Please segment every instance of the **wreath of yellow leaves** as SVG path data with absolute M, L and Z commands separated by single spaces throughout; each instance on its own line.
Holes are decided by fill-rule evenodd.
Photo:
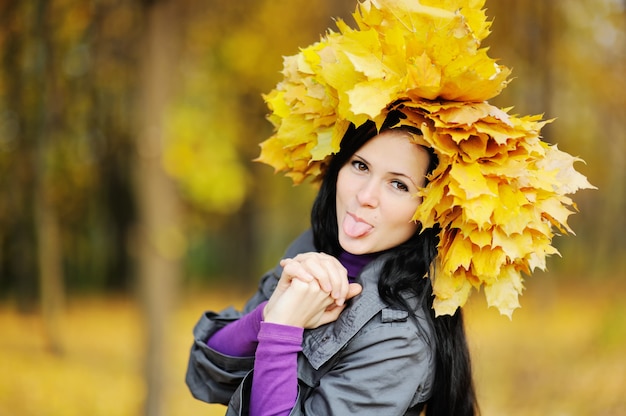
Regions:
M 275 129 L 274 134 L 261 144 L 259 160 L 290 176 L 297 185 L 308 177 L 319 178 L 326 163 L 339 149 L 341 140 L 351 122 L 357 126 L 371 119 L 380 127 L 391 109 L 400 111 L 407 116 L 399 123 L 419 128 L 424 136 L 414 136 L 418 143 L 432 147 L 439 158 L 439 166 L 431 175 L 429 184 L 420 192 L 424 199 L 412 219 L 428 227 L 439 224 L 441 228 L 438 257 L 433 279 L 434 307 L 437 315 L 452 314 L 465 303 L 472 289 L 483 287 L 489 305 L 510 317 L 523 289 L 521 273 L 529 274 L 536 268 L 545 269 L 546 256 L 558 253 L 551 244 L 554 226 L 562 232 L 573 233 L 566 222 L 576 205 L 565 195 L 593 186 L 572 166 L 577 159 L 540 140 L 540 129 L 548 122 L 539 116 L 516 117 L 486 102 L 505 88 L 510 70 L 489 57 L 480 43 L 490 32 L 482 0 L 362 0 L 353 16 L 358 28 L 352 29 L 339 19 L 337 25 L 339 32 L 330 31 L 318 42 L 284 59 L 283 80 L 264 98 L 271 111 L 269 118 Z

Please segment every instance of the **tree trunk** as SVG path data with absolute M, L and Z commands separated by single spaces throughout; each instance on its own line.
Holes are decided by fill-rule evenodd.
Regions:
M 171 1 L 144 2 L 145 29 L 139 46 L 141 55 L 138 77 L 137 127 L 136 138 L 137 149 L 136 167 L 136 188 L 138 215 L 137 244 L 139 289 L 145 323 L 146 337 L 145 344 L 144 367 L 147 392 L 144 414 L 148 416 L 160 416 L 164 414 L 168 377 L 166 363 L 170 361 L 167 334 L 180 273 L 180 259 L 182 255 L 180 209 L 175 186 L 164 170 L 162 160 L 162 145 L 164 137 L 164 120 L 177 59 L 179 35 L 179 18 L 175 8 L 181 2 Z
M 37 202 L 36 209 L 36 220 L 38 256 L 41 312 L 43 317 L 45 335 L 48 349 L 55 354 L 62 354 L 64 350 L 63 341 L 62 323 L 65 306 L 65 296 L 60 239 L 59 223 L 54 210 L 46 203 L 41 202 L 47 198 L 42 189 L 38 187 L 35 198 Z
M 40 294 L 41 312 L 43 316 L 44 330 L 49 350 L 57 355 L 63 352 L 61 325 L 65 296 L 60 239 L 59 222 L 49 194 L 47 155 L 51 146 L 52 136 L 49 110 L 53 95 L 54 71 L 51 58 L 53 45 L 49 42 L 49 25 L 47 19 L 48 1 L 40 0 L 35 4 L 33 26 L 34 30 L 35 56 L 34 80 L 40 93 L 35 103 L 34 113 L 35 125 L 35 185 L 33 190 L 34 218 Z
M 22 70 L 21 63 L 25 58 L 28 40 L 28 33 L 20 27 L 29 24 L 18 25 L 14 23 L 23 20 L 30 23 L 30 19 L 22 17 L 22 11 L 18 2 L 5 2 L 0 8 L 0 23 L 6 32 L 5 39 L 2 50 L 2 87 L 5 88 L 3 99 L 4 110 L 14 124 L 13 137 L 8 137 L 14 146 L 6 171 L 12 174 L 3 176 L 0 189 L 2 193 L 2 203 L 10 220 L 1 231 L 3 236 L 2 278 L 7 280 L 8 287 L 15 287 L 18 308 L 21 313 L 33 312 L 36 306 L 37 288 L 37 259 L 34 251 L 35 241 L 33 194 L 35 164 L 34 157 L 35 149 L 32 124 L 25 91 L 31 80 Z

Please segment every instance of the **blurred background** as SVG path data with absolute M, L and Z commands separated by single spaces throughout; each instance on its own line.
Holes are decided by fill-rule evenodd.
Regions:
M 225 407 L 196 402 L 185 389 L 184 378 L 192 328 L 202 311 L 240 305 L 254 292 L 259 276 L 277 261 L 289 241 L 306 228 L 314 189 L 311 185 L 293 187 L 290 180 L 255 162 L 259 143 L 272 133 L 262 98 L 281 79 L 282 57 L 316 41 L 341 16 L 351 25 L 356 0 L 0 0 L 0 415 L 142 415 L 223 414 Z M 626 168 L 626 0 L 486 0 L 487 14 L 493 19 L 492 34 L 484 43 L 491 55 L 513 69 L 513 82 L 491 102 L 521 115 L 541 113 L 555 121 L 544 128 L 543 139 L 586 161 L 576 166 L 599 190 L 581 192 L 573 197 L 580 211 L 569 219 L 576 236 L 558 236 L 554 241 L 562 256 L 549 259 L 548 270 L 528 277 L 521 306 L 510 321 L 487 308 L 480 294 L 475 294 L 466 309 L 479 398 L 484 415 L 626 415 L 626 309 L 623 300 L 626 289 Z

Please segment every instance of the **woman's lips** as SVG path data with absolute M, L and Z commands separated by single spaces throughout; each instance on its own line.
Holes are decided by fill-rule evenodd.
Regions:
M 345 234 L 349 237 L 353 238 L 357 238 L 361 237 L 365 235 L 373 229 L 373 226 L 352 214 L 348 213 L 344 218 L 342 228 Z

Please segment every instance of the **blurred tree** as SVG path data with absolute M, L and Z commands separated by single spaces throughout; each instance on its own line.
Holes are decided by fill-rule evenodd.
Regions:
M 50 191 L 49 156 L 54 145 L 54 112 L 45 110 L 54 107 L 54 90 L 55 68 L 52 62 L 55 44 L 51 42 L 50 29 L 48 19 L 48 1 L 39 0 L 34 3 L 33 18 L 34 38 L 34 88 L 40 93 L 34 95 L 34 103 L 35 108 L 33 121 L 35 132 L 35 162 L 33 166 L 35 179 L 33 189 L 34 217 L 41 305 L 41 309 L 44 320 L 44 326 L 50 349 L 57 354 L 62 352 L 62 335 L 60 322 L 64 306 L 64 288 L 59 225 L 59 221 Z
M 11 278 L 17 297 L 19 306 L 22 311 L 32 309 L 36 298 L 36 253 L 33 249 L 35 245 L 34 204 L 32 190 L 34 186 L 35 143 L 34 132 L 28 119 L 33 117 L 34 111 L 23 92 L 33 82 L 32 69 L 24 66 L 32 57 L 28 55 L 29 33 L 31 20 L 28 15 L 24 16 L 23 5 L 17 2 L 3 2 L 0 16 L 3 30 L 2 89 L 3 97 L 1 110 L 2 118 L 2 155 L 1 153 L 2 171 L 1 177 L 3 196 L 0 200 L 2 225 L 0 228 L 3 254 L 0 258 L 2 264 L 0 277 L 4 280 Z
M 85 134 L 93 156 L 94 187 L 98 189 L 94 196 L 92 208 L 99 224 L 94 224 L 98 234 L 101 272 L 100 282 L 106 290 L 124 291 L 132 287 L 133 271 L 128 253 L 128 242 L 131 229 L 135 219 L 135 205 L 132 184 L 133 139 L 132 122 L 133 100 L 137 67 L 138 9 L 132 2 L 122 2 L 115 0 L 103 0 L 91 3 L 89 24 L 80 42 L 70 52 L 68 59 L 72 72 L 83 73 L 92 78 L 85 86 L 86 97 Z
M 626 77 L 626 8 L 624 3 L 617 0 L 588 1 L 571 3 L 562 0 L 557 3 L 560 18 L 566 23 L 562 35 L 562 47 L 556 51 L 557 67 L 562 69 L 554 96 L 560 110 L 558 114 L 560 124 L 563 128 L 562 137 L 567 138 L 567 142 L 588 164 L 587 169 L 600 191 L 580 200 L 581 214 L 577 220 L 579 238 L 585 242 L 568 241 L 562 246 L 572 254 L 568 257 L 571 272 L 584 271 L 587 277 L 612 277 L 618 279 L 626 275 L 626 218 L 623 214 L 626 204 L 626 188 L 623 183 L 626 176 Z
M 3 262 L 1 270 L 10 276 L 16 277 L 18 303 L 23 311 L 32 308 L 39 287 L 41 306 L 44 316 L 44 329 L 50 350 L 57 353 L 62 351 L 61 332 L 59 323 L 64 301 L 62 261 L 60 242 L 59 221 L 49 186 L 51 179 L 51 153 L 56 145 L 55 136 L 56 125 L 53 112 L 47 111 L 54 103 L 54 47 L 50 39 L 50 27 L 48 23 L 48 2 L 36 1 L 23 8 L 14 3 L 3 4 L 3 19 L 7 24 L 6 52 L 3 57 L 3 73 L 6 77 L 2 82 L 12 100 L 3 100 L 0 110 L 3 120 L 3 144 L 10 144 L 4 149 L 14 153 L 15 159 L 4 152 L 2 164 L 6 174 L 2 176 L 4 194 L 0 219 L 4 232 L 0 234 L 1 247 L 7 247 L 7 255 L 0 257 Z M 7 120 L 12 127 L 6 129 Z
M 58 0 L 53 2 L 4 2 L 0 5 L 3 33 L 0 38 L 3 59 L 0 88 L 0 179 L 4 196 L 0 201 L 0 245 L 3 254 L 0 258 L 0 288 L 16 290 L 21 305 L 31 304 L 38 292 L 35 269 L 37 256 L 51 257 L 55 250 L 36 250 L 36 242 L 48 241 L 44 233 L 36 232 L 35 220 L 51 225 L 55 216 L 60 238 L 55 247 L 62 259 L 53 262 L 63 266 L 67 282 L 73 287 L 124 287 L 130 273 L 125 234 L 132 219 L 129 186 L 128 146 L 130 134 L 127 114 L 130 106 L 132 57 L 129 46 L 133 45 L 134 27 L 124 24 L 130 13 L 114 0 L 93 3 Z M 115 31 L 111 30 L 111 20 L 115 20 Z
M 143 308 L 146 333 L 144 367 L 147 392 L 143 413 L 148 416 L 159 416 L 165 413 L 167 370 L 166 364 L 170 357 L 167 330 L 170 326 L 177 289 L 180 279 L 181 262 L 186 250 L 178 196 L 175 184 L 165 171 L 163 164 L 163 145 L 165 138 L 165 117 L 175 78 L 183 21 L 181 2 L 176 0 L 141 1 L 141 11 L 144 18 L 139 45 L 140 56 L 139 63 L 136 110 L 136 154 L 135 165 L 138 218 L 136 237 L 139 287 Z
M 492 34 L 487 40 L 492 56 L 501 58 L 503 64 L 513 68 L 513 80 L 503 92 L 501 96 L 495 98 L 494 101 L 505 107 L 515 103 L 516 112 L 523 114 L 534 114 L 541 110 L 549 117 L 552 111 L 552 56 L 556 47 L 553 38 L 553 32 L 558 32 L 557 22 L 554 12 L 554 4 L 550 2 L 529 1 L 509 3 L 492 0 L 487 0 L 488 13 L 492 20 Z M 544 135 L 552 126 L 548 125 L 543 131 Z

